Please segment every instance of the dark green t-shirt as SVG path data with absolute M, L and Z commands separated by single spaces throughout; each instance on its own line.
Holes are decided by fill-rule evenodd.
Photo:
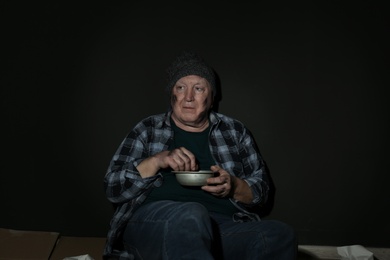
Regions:
M 210 211 L 231 215 L 239 210 L 226 198 L 218 198 L 204 191 L 199 187 L 183 186 L 178 183 L 174 174 L 169 170 L 163 172 L 163 182 L 162 186 L 154 188 L 153 189 L 146 199 L 144 203 L 161 200 L 188 201 L 198 202 L 202 204 Z M 210 166 L 215 164 L 210 151 L 208 140 L 208 136 L 210 131 L 210 127 L 202 132 L 187 132 L 177 127 L 171 119 L 172 128 L 174 132 L 174 140 L 168 150 L 172 150 L 179 147 L 184 147 L 193 153 L 201 170 L 210 170 Z

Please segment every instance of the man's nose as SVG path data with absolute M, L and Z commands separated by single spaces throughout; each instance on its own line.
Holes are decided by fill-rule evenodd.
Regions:
M 194 96 L 193 91 L 192 89 L 187 89 L 185 97 L 186 99 L 186 101 L 190 102 L 194 100 Z

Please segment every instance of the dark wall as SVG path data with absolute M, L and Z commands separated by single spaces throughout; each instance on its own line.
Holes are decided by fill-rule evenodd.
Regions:
M 165 68 L 182 49 L 195 49 L 216 69 L 221 80 L 222 94 L 219 111 L 239 119 L 248 126 L 256 138 L 276 186 L 275 204 L 268 218 L 279 219 L 292 225 L 298 233 L 301 244 L 390 246 L 388 236 L 390 232 L 388 206 L 389 202 L 389 127 L 388 32 L 388 10 L 379 4 L 371 3 L 348 5 L 335 2 L 286 5 L 260 3 L 212 7 L 196 3 L 170 6 L 137 1 L 132 4 L 120 4 L 109 6 L 73 6 L 56 3 L 38 6 L 2 3 L 2 53 L 1 90 L 2 166 L 0 183 L 1 205 L 0 226 L 14 229 L 49 230 L 72 236 L 105 236 L 113 210 L 103 192 L 103 178 L 111 157 L 119 144 L 134 124 L 143 117 L 167 110 L 167 100 L 164 92 Z

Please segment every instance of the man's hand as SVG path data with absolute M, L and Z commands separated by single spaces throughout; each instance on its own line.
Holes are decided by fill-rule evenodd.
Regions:
M 248 184 L 243 180 L 237 177 L 231 175 L 226 171 L 220 167 L 216 165 L 211 166 L 211 170 L 219 174 L 215 177 L 209 178 L 207 181 L 207 185 L 201 187 L 203 190 L 210 193 L 215 196 L 222 198 L 227 197 L 231 197 L 241 202 L 248 204 L 252 202 L 253 197 L 252 192 Z
M 220 197 L 225 197 L 229 196 L 232 190 L 232 177 L 229 173 L 218 166 L 215 165 L 210 168 L 214 173 L 218 173 L 216 177 L 209 178 L 207 181 L 207 185 L 203 186 L 202 187 L 203 190 L 208 192 L 215 196 Z
M 152 156 L 146 159 L 139 164 L 137 168 L 143 178 L 152 176 L 156 174 L 160 169 L 172 168 L 172 170 L 177 171 L 196 171 L 198 168 L 195 157 L 190 151 L 183 147 L 175 149 L 171 151 L 163 151 Z

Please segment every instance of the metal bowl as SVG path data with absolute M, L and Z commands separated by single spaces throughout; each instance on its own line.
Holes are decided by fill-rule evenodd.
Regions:
M 179 183 L 184 186 L 202 186 L 207 184 L 207 179 L 211 177 L 214 177 L 214 173 L 212 171 L 206 170 L 202 170 L 200 171 L 173 171 L 173 173 L 175 173 L 176 178 Z

